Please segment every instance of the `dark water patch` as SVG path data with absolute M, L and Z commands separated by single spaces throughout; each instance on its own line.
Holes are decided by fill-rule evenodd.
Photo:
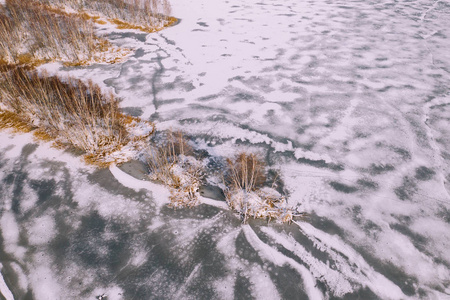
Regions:
M 200 299 L 213 299 L 217 298 L 211 283 L 215 279 L 227 276 L 227 270 L 224 265 L 225 258 L 215 250 L 218 241 L 214 237 L 213 232 L 219 232 L 223 230 L 222 226 L 226 220 L 218 220 L 213 229 L 207 228 L 198 232 L 195 236 L 189 236 L 190 242 L 181 243 L 174 237 L 184 232 L 179 232 L 169 223 L 149 233 L 145 238 L 147 253 L 146 261 L 140 266 L 134 269 L 123 279 L 127 281 L 124 287 L 127 299 L 173 299 L 173 287 L 179 287 L 176 289 L 184 291 L 184 295 L 197 295 L 191 298 L 198 299 L 198 295 L 202 295 Z M 155 282 L 154 278 L 161 278 Z M 189 284 L 185 284 L 189 277 Z
M 249 262 L 254 263 L 261 266 L 265 264 L 264 263 L 258 253 L 248 241 L 243 231 L 241 231 L 238 235 L 235 242 L 236 249 L 236 253 L 238 257 Z
M 408 150 L 398 147 L 392 147 L 391 149 L 396 153 L 401 156 L 401 158 L 405 161 L 411 160 L 412 156 L 410 152 Z
M 36 144 L 28 143 L 30 144 L 26 144 L 22 149 L 21 154 L 21 160 L 27 160 L 30 155 L 35 152 L 38 147 L 38 145 Z
M 333 220 L 328 219 L 324 217 L 318 216 L 315 212 L 311 212 L 309 215 L 308 219 L 307 219 L 311 225 L 320 230 L 329 234 L 333 235 L 337 235 L 343 238 L 344 232 Z
M 200 195 L 204 197 L 220 201 L 226 201 L 224 192 L 223 191 L 220 187 L 216 186 L 208 185 L 202 185 L 201 187 L 200 185 L 199 191 Z
M 259 95 L 252 94 L 243 92 L 239 92 L 239 93 L 234 94 L 234 96 L 232 100 L 234 102 L 243 101 L 241 100 L 248 101 L 253 101 L 260 100 L 260 99 Z
M 17 263 L 14 258 L 9 255 L 11 254 L 6 253 L 3 248 L 5 244 L 4 243 L 3 235 L 5 235 L 4 228 L 0 228 L 0 261 L 3 266 L 1 270 L 2 275 L 5 282 L 8 287 L 12 293 L 15 299 L 26 299 L 26 300 L 30 299 L 30 292 L 25 291 L 19 288 L 19 279 L 18 275 L 11 266 L 12 263 Z M 0 209 L 0 218 L 2 213 Z M 1 292 L 0 296 L 2 296 Z
M 335 181 L 333 181 L 329 182 L 329 184 L 333 189 L 339 192 L 345 193 L 348 194 L 358 191 L 358 188 Z
M 213 299 L 217 297 L 213 288 L 210 281 L 204 278 L 221 278 L 226 276 L 226 269 L 224 266 L 223 261 L 224 257 L 219 254 L 218 256 L 216 249 L 215 250 L 216 243 L 211 234 L 204 231 L 196 238 L 191 254 L 192 254 L 191 259 L 196 265 L 200 265 L 197 276 L 196 275 L 187 288 L 188 292 L 193 295 L 202 295 L 202 299 Z M 185 280 L 190 276 L 191 272 L 192 271 L 186 272 Z
M 362 207 L 360 205 L 356 205 L 350 208 L 349 209 L 352 216 L 352 218 L 355 223 L 360 225 L 362 222 Z
M 322 250 L 316 245 L 317 243 L 315 239 L 312 239 L 306 235 L 295 226 L 291 224 L 284 224 L 280 225 L 276 224 L 271 224 L 271 226 L 278 231 L 281 231 L 294 239 L 296 243 L 302 245 L 312 256 L 325 264 L 329 265 L 331 269 L 336 267 L 335 262 L 332 257 L 328 252 Z M 304 264 L 307 268 L 308 267 L 297 255 L 282 246 L 275 243 L 270 239 L 272 238 L 266 236 L 266 234 L 258 230 L 255 230 L 261 240 L 286 256 L 296 261 L 300 264 Z M 259 226 L 267 226 L 267 224 L 262 224 Z
M 354 245 L 354 249 L 361 254 L 361 255 L 370 266 L 377 272 L 383 275 L 399 287 L 405 295 L 410 296 L 417 296 L 417 291 L 416 287 L 418 283 L 417 279 L 407 274 L 400 268 L 399 268 L 389 261 L 383 261 L 374 256 L 371 252 L 367 251 L 364 247 Z
M 87 178 L 91 184 L 97 184 L 105 190 L 114 195 L 121 195 L 126 198 L 135 200 L 141 202 L 148 201 L 149 197 L 144 190 L 137 192 L 134 190 L 126 187 L 116 180 L 109 170 L 110 169 L 98 169 L 93 172 L 88 174 Z
M 429 250 L 428 252 L 427 247 L 428 239 L 424 236 L 414 232 L 406 225 L 398 223 L 392 223 L 394 224 L 389 224 L 390 228 L 399 232 L 408 237 L 416 248 L 420 251 L 428 255 L 429 255 Z
M 118 165 L 118 168 L 129 175 L 137 179 L 142 180 L 149 180 L 149 169 L 148 164 L 143 162 L 140 160 L 134 160 L 134 159 L 127 162 Z
M 251 288 L 252 286 L 249 279 L 246 277 L 241 275 L 241 271 L 237 271 L 236 278 L 234 288 L 234 299 L 237 300 L 255 299 L 252 295 Z
M 20 205 L 23 195 L 22 191 L 25 184 L 28 179 L 28 173 L 21 170 L 16 170 L 11 173 L 7 174 L 3 180 L 4 185 L 11 185 L 12 187 L 11 208 L 15 215 L 21 215 L 21 210 Z
M 274 285 L 276 286 L 277 290 L 281 297 L 281 299 L 308 299 L 308 296 L 305 292 L 305 288 L 303 285 L 303 280 L 296 270 L 289 266 L 285 265 L 279 267 L 269 264 L 271 272 L 269 271 L 270 278 Z M 321 282 L 316 282 L 319 284 Z
M 220 214 L 227 214 L 228 212 L 224 212 L 223 209 L 209 205 L 201 204 L 191 208 L 180 208 L 174 209 L 170 207 L 166 206 L 162 207 L 160 212 L 164 215 L 177 220 L 181 219 L 202 220 L 207 220 L 212 218 Z
M 394 189 L 394 192 L 400 200 L 411 200 L 414 195 L 417 192 L 418 188 L 416 182 L 411 179 L 410 177 L 406 176 L 403 179 L 402 185 Z
M 71 231 L 67 227 L 64 229 L 61 228 L 61 224 L 58 224 L 58 233 L 49 244 L 49 248 L 50 252 L 54 255 L 56 264 L 61 266 L 65 263 L 70 251 L 70 247 L 72 246 L 72 242 L 70 238 Z
M 8 288 L 12 294 L 14 298 L 14 299 L 27 300 L 35 300 L 32 296 L 31 291 L 23 290 L 19 287 L 19 276 L 12 267 L 9 262 L 2 260 L 1 259 L 2 265 L 2 270 L 1 270 L 3 278 Z M 0 291 L 0 300 L 6 300 L 6 299 L 2 294 Z
M 70 243 L 69 258 L 95 273 L 96 281 L 103 282 L 111 282 L 128 262 L 132 251 L 131 235 L 127 233 L 131 230 L 125 226 L 110 220 L 106 220 L 99 215 L 95 210 L 88 215 L 82 217 L 80 227 L 70 237 Z
M 362 227 L 366 235 L 367 236 L 375 240 L 377 240 L 380 233 L 383 231 L 382 228 L 371 220 L 365 220 L 363 227 Z
M 422 166 L 416 169 L 415 178 L 422 181 L 426 181 L 431 180 L 434 176 L 436 174 L 434 170 L 431 169 L 424 166 Z
M 208 27 L 210 26 L 206 24 L 208 23 L 202 22 L 197 22 L 198 25 L 202 27 Z
M 342 171 L 345 169 L 343 164 L 328 163 L 324 160 L 313 160 L 305 158 L 299 158 L 296 160 L 300 163 L 303 163 L 309 165 L 319 168 L 323 168 L 330 169 L 334 171 Z
M 217 94 L 212 94 L 214 95 L 203 96 L 197 99 L 197 100 L 201 102 L 205 102 L 217 99 L 220 96 Z
M 210 173 L 215 173 L 222 174 L 224 169 L 227 167 L 227 164 L 225 160 L 219 157 L 217 157 L 211 156 L 208 160 L 206 164 L 206 167 Z
M 437 216 L 447 223 L 449 223 L 450 225 L 450 209 L 442 205 L 439 207 L 439 211 L 436 214 Z
M 123 32 L 113 32 L 111 33 L 106 35 L 106 37 L 110 40 L 118 40 L 128 38 L 132 38 L 137 40 L 140 42 L 144 43 L 146 42 L 147 34 L 145 33 L 124 32 Z
M 30 180 L 29 185 L 33 190 L 35 190 L 38 196 L 38 204 L 41 204 L 45 202 L 51 198 L 54 194 L 57 186 L 56 182 L 53 178 L 48 180 Z
M 378 234 L 382 232 L 382 228 L 371 220 L 365 218 L 362 213 L 362 208 L 360 205 L 356 205 L 348 209 L 349 212 L 352 217 L 352 220 L 362 228 L 367 236 L 371 238 L 376 240 L 378 238 Z
M 395 168 L 393 165 L 389 164 L 376 164 L 372 163 L 369 168 L 369 170 L 368 170 L 371 175 L 379 175 L 387 173 L 391 171 L 395 170 Z
M 134 117 L 140 117 L 143 113 L 143 112 L 142 108 L 138 107 L 124 107 L 120 109 L 122 110 L 122 112 L 128 115 L 130 115 Z
M 142 48 L 140 48 L 136 50 L 134 56 L 135 58 L 139 58 L 144 56 L 145 54 L 145 50 Z
M 72 259 L 79 260 L 84 266 L 92 268 L 102 268 L 106 262 L 105 246 L 106 242 L 105 230 L 106 226 L 106 220 L 99 215 L 97 211 L 93 211 L 88 215 L 81 217 L 81 225 L 71 238 L 71 242 L 72 246 L 70 255 Z
M 367 178 L 357 179 L 357 184 L 363 189 L 370 190 L 374 190 L 372 191 L 378 190 L 379 186 L 378 183 L 370 179 Z

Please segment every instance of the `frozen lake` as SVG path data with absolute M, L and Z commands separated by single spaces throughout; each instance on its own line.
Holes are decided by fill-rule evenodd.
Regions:
M 174 210 L 167 207 L 167 190 L 149 183 L 134 181 L 116 169 L 99 170 L 83 165 L 75 154 L 51 148 L 48 144 L 34 142 L 30 134 L 16 135 L 0 131 L 0 272 L 0 289 L 5 299 L 95 299 L 104 294 L 109 299 L 450 299 L 450 98 L 450 1 L 350 1 L 254 0 L 242 1 L 172 0 L 173 15 L 182 21 L 177 25 L 155 34 L 98 29 L 115 43 L 135 49 L 135 54 L 122 64 L 93 66 L 80 69 L 57 67 L 59 73 L 92 79 L 117 93 L 126 112 L 155 122 L 158 129 L 183 129 L 196 147 L 207 151 L 211 159 L 229 157 L 242 150 L 262 153 L 271 168 L 278 170 L 290 204 L 309 214 L 308 218 L 284 225 L 257 221 L 243 225 L 238 217 L 219 201 L 207 201 L 195 208 Z

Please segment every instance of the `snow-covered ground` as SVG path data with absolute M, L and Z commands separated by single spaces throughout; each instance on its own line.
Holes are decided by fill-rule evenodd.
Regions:
M 197 208 L 173 210 L 167 207 L 167 190 L 149 183 L 132 180 L 116 168 L 99 170 L 81 165 L 78 158 L 44 144 L 36 144 L 30 136 L 0 132 L 0 268 L 5 284 L 0 280 L 1 292 L 7 297 L 6 285 L 18 300 L 32 294 L 37 299 L 92 299 L 105 293 L 109 299 L 314 299 L 328 298 L 363 299 L 450 299 L 450 81 L 450 3 L 446 1 L 344 1 L 254 0 L 242 1 L 172 0 L 173 15 L 181 19 L 180 24 L 155 34 L 98 29 L 116 44 L 134 48 L 136 53 L 124 64 L 98 65 L 74 70 L 53 65 L 47 68 L 82 78 L 91 78 L 120 95 L 126 112 L 155 121 L 158 129 L 181 128 L 191 136 L 197 147 L 205 149 L 213 156 L 230 156 L 241 150 L 256 151 L 264 154 L 271 166 L 280 170 L 289 203 L 310 214 L 309 218 L 287 225 L 252 221 L 246 226 L 220 202 L 206 199 Z

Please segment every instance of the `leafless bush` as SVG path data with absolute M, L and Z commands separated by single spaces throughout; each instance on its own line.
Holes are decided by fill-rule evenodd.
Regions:
M 241 215 L 244 222 L 249 218 L 276 219 L 282 222 L 291 222 L 294 215 L 292 210 L 287 204 L 286 198 L 272 188 L 263 187 L 265 180 L 265 166 L 262 160 L 258 158 L 255 154 L 240 153 L 233 159 L 227 159 L 228 167 L 225 178 L 225 183 L 227 187 L 225 194 L 226 200 L 230 207 Z
M 189 155 L 192 150 L 184 138 L 181 132 L 174 132 L 169 131 L 165 141 L 159 144 L 154 144 L 149 147 L 148 156 L 148 163 L 150 171 L 150 179 L 160 182 L 171 188 L 171 205 L 174 207 L 187 207 L 195 206 L 198 202 L 199 188 L 202 175 L 202 167 L 198 161 L 193 157 Z
M 14 69 L 0 72 L 0 109 L 9 113 L 1 113 L 4 119 L 8 118 L 13 125 L 18 121 L 40 129 L 42 134 L 44 133 L 61 144 L 69 144 L 86 152 L 91 161 L 100 164 L 105 164 L 120 159 L 112 154 L 129 143 L 137 141 L 139 137 L 131 133 L 133 127 L 137 126 L 136 122 L 123 115 L 119 110 L 117 101 L 112 94 L 105 95 L 96 84 L 90 81 L 86 83 L 70 78 L 63 80 L 55 76 L 40 75 L 35 71 L 30 71 L 24 68 L 19 67 Z M 154 126 L 145 132 L 146 136 L 153 132 Z

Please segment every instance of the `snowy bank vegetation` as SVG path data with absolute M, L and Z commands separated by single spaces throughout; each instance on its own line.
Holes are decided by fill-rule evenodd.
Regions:
M 256 154 L 240 153 L 233 159 L 227 159 L 228 169 L 224 180 L 227 187 L 225 191 L 226 200 L 230 207 L 241 215 L 244 222 L 251 217 L 271 220 L 276 219 L 283 222 L 291 222 L 295 214 L 292 208 L 288 206 L 286 198 L 273 188 L 265 187 L 264 184 L 266 180 L 265 171 L 265 164 Z
M 36 0 L 37 2 L 64 10 L 72 10 L 82 13 L 95 14 L 93 15 L 104 17 L 122 29 L 136 29 L 148 32 L 155 32 L 173 24 L 178 20 L 170 16 L 171 12 L 171 7 L 168 0 L 80 0 Z
M 175 208 L 182 207 L 191 207 L 199 204 L 199 191 L 204 171 L 202 164 L 193 155 L 192 147 L 189 145 L 181 132 L 176 132 L 168 131 L 163 140 L 149 144 L 146 159 L 150 171 L 149 176 L 150 179 L 164 184 L 169 187 L 171 193 L 170 200 L 170 205 Z
M 75 14 L 58 14 L 48 10 L 38 3 L 31 1 L 8 0 L 4 6 L 0 7 L 0 60 L 1 64 L 18 65 L 36 65 L 51 61 L 59 61 L 73 65 L 82 65 L 97 62 L 115 62 L 119 60 L 129 52 L 115 47 L 105 39 L 97 36 L 95 32 L 93 20 L 86 20 Z
M 84 151 L 88 160 L 99 165 L 128 160 L 127 153 L 133 149 L 129 147 L 135 147 L 139 141 L 153 133 L 154 129 L 153 124 L 129 117 L 120 112 L 117 99 L 111 94 L 104 95 L 98 86 L 90 81 L 86 83 L 72 78 L 67 78 L 63 80 L 58 77 L 27 70 L 27 69 L 20 67 L 0 73 L 0 117 L 3 127 L 23 128 L 25 123 L 31 128 L 37 128 L 36 135 L 41 138 L 54 140 L 60 145 L 69 145 Z M 127 150 L 119 153 L 125 146 Z

